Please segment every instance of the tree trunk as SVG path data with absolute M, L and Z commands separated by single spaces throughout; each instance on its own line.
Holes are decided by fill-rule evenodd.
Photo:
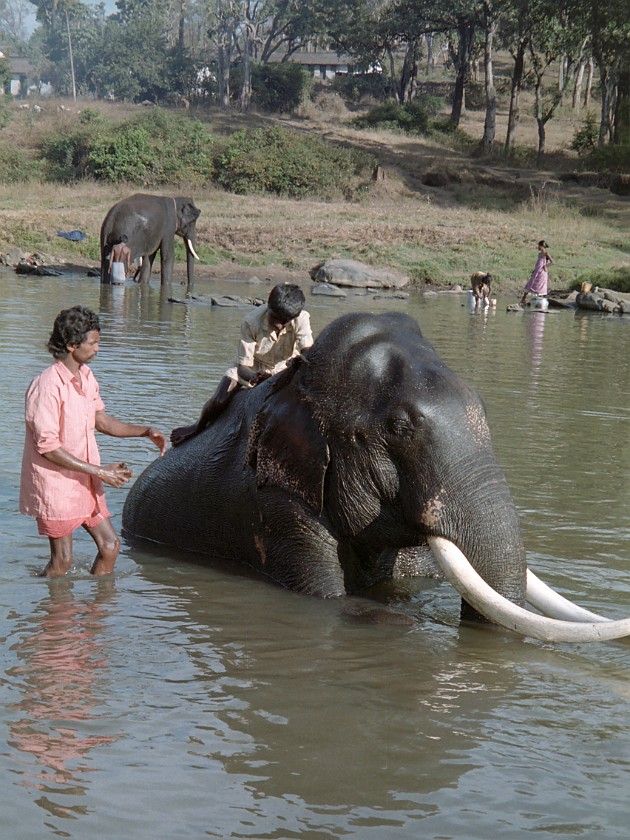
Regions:
M 572 108 L 576 113 L 580 113 L 581 103 L 582 88 L 584 77 L 584 72 L 586 65 L 586 59 L 582 58 L 579 65 L 574 85 L 572 101 Z
M 545 150 L 546 135 L 545 126 L 546 121 L 544 117 L 543 100 L 543 72 L 535 70 L 536 74 L 535 95 L 535 116 L 537 125 L 538 141 L 537 159 L 539 163 L 544 156 Z
M 428 32 L 425 36 L 425 40 L 427 48 L 427 56 L 425 74 L 427 75 L 432 68 L 434 64 L 433 45 L 433 34 Z
M 611 95 L 614 84 L 611 78 L 611 75 L 603 60 L 599 62 L 601 95 L 600 124 L 598 141 L 598 145 L 604 145 L 610 137 L 611 131 Z
M 567 60 L 566 56 L 560 56 L 559 62 L 558 73 L 558 91 L 562 91 L 564 88 L 564 84 L 567 64 Z
M 618 92 L 615 111 L 613 138 L 613 143 L 618 144 L 630 141 L 630 68 L 626 67 L 619 74 Z
M 589 57 L 587 65 L 588 72 L 587 73 L 587 81 L 584 98 L 584 108 L 588 109 L 590 102 L 592 87 L 594 72 L 594 63 L 592 57 Z
M 392 87 L 393 92 L 397 102 L 400 103 L 400 97 L 399 84 L 395 66 L 394 56 L 392 50 L 388 48 L 387 53 L 390 69 L 390 75 Z
M 526 41 L 522 41 L 518 44 L 516 54 L 514 60 L 514 68 L 512 77 L 510 101 L 507 132 L 506 135 L 505 148 L 508 149 L 513 147 L 520 118 L 520 94 L 524 70 L 524 57 L 526 45 Z
M 458 26 L 458 42 L 456 64 L 456 77 L 450 121 L 453 127 L 458 127 L 464 108 L 465 85 L 467 80 L 470 62 L 471 52 L 475 28 L 474 22 L 468 19 L 460 19 Z
M 419 39 L 413 39 L 408 42 L 403 63 L 399 84 L 399 102 L 404 103 L 411 101 L 415 92 L 417 79 L 419 51 Z
M 222 44 L 218 48 L 218 90 L 220 103 L 223 107 L 228 108 L 230 104 L 230 51 L 226 49 Z
M 240 97 L 240 107 L 242 111 L 246 111 L 250 108 L 252 91 L 251 82 L 250 47 L 251 42 L 250 35 L 250 25 L 246 22 L 244 26 L 242 59 L 243 73 L 242 87 Z
M 486 110 L 484 126 L 484 133 L 482 142 L 483 150 L 487 153 L 491 152 L 494 143 L 496 130 L 496 112 L 497 108 L 496 95 L 493 72 L 493 39 L 497 24 L 490 17 L 491 12 L 486 1 L 484 2 L 485 30 L 484 59 L 485 87 Z

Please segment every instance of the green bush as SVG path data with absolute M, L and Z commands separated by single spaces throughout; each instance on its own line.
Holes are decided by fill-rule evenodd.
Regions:
M 345 98 L 356 102 L 360 102 L 365 99 L 382 100 L 392 93 L 389 88 L 388 79 L 381 73 L 350 74 L 337 75 L 332 81 L 330 87 Z
M 82 125 L 105 125 L 107 121 L 105 117 L 96 109 L 87 107 L 80 112 L 79 121 Z
M 38 179 L 41 175 L 41 166 L 39 161 L 34 160 L 18 150 L 6 148 L 0 148 L 0 183 L 14 183 Z
M 630 268 L 626 267 L 619 267 L 606 270 L 594 270 L 581 275 L 571 284 L 571 288 L 576 290 L 580 288 L 583 282 L 591 282 L 593 286 L 597 286 L 615 291 L 621 294 L 630 294 Z
M 359 128 L 392 128 L 401 129 L 406 132 L 421 134 L 427 132 L 429 125 L 428 114 L 420 104 L 413 101 L 402 105 L 391 101 L 371 108 L 366 114 L 356 118 L 352 123 Z
M 9 90 L 11 78 L 11 71 L 8 58 L 3 55 L 0 58 L 0 94 L 9 94 Z
M 148 183 L 153 177 L 152 166 L 154 156 L 150 136 L 144 128 L 133 125 L 126 125 L 115 131 L 114 135 L 97 140 L 89 152 L 87 163 L 87 171 L 97 179 L 113 182 L 123 181 Z
M 52 135 L 44 140 L 42 154 L 48 165 L 49 176 L 63 181 L 86 177 L 113 182 L 127 182 L 150 186 L 188 182 L 209 183 L 213 176 L 213 139 L 198 120 L 174 114 L 155 108 L 119 126 L 112 127 L 95 111 L 88 109 L 80 114 L 81 129 Z
M 13 119 L 13 116 L 10 110 L 7 106 L 7 101 L 11 101 L 11 96 L 6 94 L 0 97 L 0 129 L 7 127 Z
M 445 107 L 445 100 L 443 96 L 436 95 L 428 93 L 422 93 L 417 95 L 413 102 L 420 106 L 429 116 L 434 117 L 441 113 Z
M 311 77 L 297 64 L 286 62 L 287 63 L 253 65 L 251 77 L 253 100 L 258 106 L 267 111 L 280 113 L 294 111 L 309 95 L 312 82 Z
M 592 152 L 585 157 L 585 161 L 588 166 L 598 170 L 608 170 L 615 173 L 626 173 L 630 172 L 630 143 L 622 144 L 610 144 L 596 147 Z
M 87 128 L 79 131 L 62 131 L 51 135 L 45 138 L 42 144 L 41 151 L 46 166 L 48 178 L 52 180 L 69 181 L 84 177 L 86 173 L 87 163 L 93 142 L 91 131 Z
M 597 146 L 599 132 L 599 128 L 594 113 L 588 113 L 583 122 L 581 127 L 575 131 L 570 148 L 577 152 L 580 157 L 590 154 Z
M 268 192 L 289 197 L 310 197 L 329 198 L 339 194 L 350 195 L 358 188 L 360 176 L 376 164 L 372 156 L 336 146 L 320 138 L 305 136 L 297 132 L 275 127 L 237 132 L 231 137 L 215 161 L 217 182 L 227 190 L 241 194 L 247 194 Z

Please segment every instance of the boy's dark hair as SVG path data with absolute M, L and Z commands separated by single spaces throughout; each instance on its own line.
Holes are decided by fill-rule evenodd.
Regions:
M 98 315 L 86 307 L 78 305 L 68 309 L 62 310 L 56 318 L 54 323 L 52 332 L 48 342 L 47 348 L 56 360 L 63 358 L 68 354 L 67 344 L 77 346 L 84 342 L 88 333 L 93 330 L 101 331 Z
M 285 283 L 276 285 L 270 292 L 268 300 L 268 306 L 277 316 L 286 321 L 292 320 L 300 314 L 304 307 L 306 300 L 303 292 L 299 286 Z
M 544 240 L 540 240 L 538 244 L 539 247 L 544 247 L 545 249 L 549 248 L 549 246 L 547 242 L 543 239 Z

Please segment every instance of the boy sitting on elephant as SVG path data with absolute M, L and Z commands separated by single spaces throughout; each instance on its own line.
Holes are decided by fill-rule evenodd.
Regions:
M 197 422 L 189 426 L 179 427 L 172 431 L 170 437 L 173 446 L 177 446 L 201 432 L 223 412 L 237 389 L 252 387 L 286 368 L 289 361 L 313 344 L 309 313 L 304 310 L 305 296 L 299 286 L 287 283 L 276 285 L 270 292 L 268 303 L 250 312 L 244 319 L 241 325 L 239 346 L 236 358 L 219 383 L 215 392 L 204 406 Z

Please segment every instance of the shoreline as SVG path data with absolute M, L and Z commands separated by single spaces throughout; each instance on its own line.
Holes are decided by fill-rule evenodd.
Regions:
M 233 261 L 225 260 L 217 263 L 207 264 L 195 264 L 195 282 L 207 283 L 213 281 L 241 283 L 258 283 L 267 286 L 288 282 L 303 286 L 316 285 L 307 269 L 291 268 L 277 263 L 255 266 L 245 266 Z M 470 288 L 467 279 L 438 282 L 432 281 L 412 282 L 396 291 L 421 294 L 430 293 L 465 293 Z M 67 260 L 61 258 L 55 259 L 47 256 L 43 267 L 62 272 L 60 276 L 68 273 L 87 274 L 92 277 L 100 271 L 100 266 L 92 261 L 80 257 Z M 503 279 L 496 282 L 493 291 L 495 295 L 513 295 L 520 294 L 525 281 L 521 284 Z M 186 287 L 186 262 L 175 263 L 172 287 Z M 156 261 L 157 268 L 151 273 L 151 281 L 159 281 L 160 275 L 159 262 Z M 385 287 L 381 289 L 373 288 L 373 292 L 394 292 L 394 288 Z M 25 278 L 31 276 L 48 276 L 26 273 L 18 275 Z M 15 271 L 15 265 L 2 266 L 8 271 Z M 560 289 L 550 289 L 550 292 L 561 293 Z M 350 291 L 353 287 L 339 287 L 341 289 Z

